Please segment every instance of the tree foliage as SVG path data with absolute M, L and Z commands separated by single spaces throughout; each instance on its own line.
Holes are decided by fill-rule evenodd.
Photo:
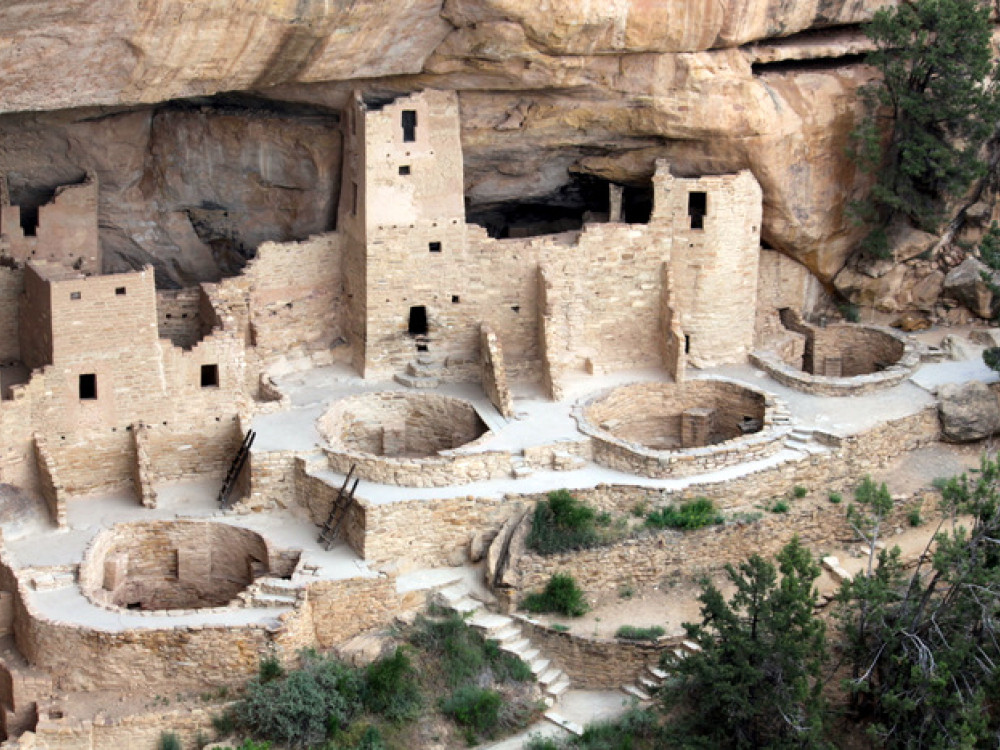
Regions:
M 797 538 L 784 547 L 777 558 L 778 567 L 756 554 L 737 567 L 728 564 L 725 571 L 737 590 L 728 602 L 714 585 L 706 582 L 700 597 L 702 623 L 684 625 L 689 635 L 702 649 L 671 666 L 679 677 L 664 693 L 668 709 L 677 710 L 677 718 L 668 727 L 680 746 L 747 748 L 772 747 L 821 747 L 824 715 L 820 676 L 825 657 L 825 627 L 814 611 L 818 596 L 813 584 L 819 574 L 819 568 Z
M 996 747 L 1000 737 L 988 702 L 1000 684 L 1000 643 L 995 620 L 1000 607 L 1000 463 L 984 458 L 978 472 L 949 480 L 941 489 L 945 505 L 953 515 L 972 516 L 971 530 L 959 525 L 937 533 L 912 573 L 903 569 L 898 548 L 880 552 L 875 565 L 843 586 L 839 594 L 845 651 L 853 672 L 848 684 L 857 717 L 871 722 L 870 732 L 882 748 L 954 748 Z M 874 556 L 876 535 L 868 539 Z
M 876 12 L 864 31 L 876 46 L 866 59 L 882 73 L 879 80 L 861 89 L 868 116 L 856 131 L 855 155 L 860 168 L 877 176 L 868 204 L 859 207 L 861 217 L 877 224 L 865 244 L 875 254 L 885 254 L 885 227 L 893 217 L 904 216 L 921 229 L 936 231 L 941 219 L 940 199 L 960 196 L 985 169 L 978 152 L 992 133 L 1000 110 L 990 45 L 991 27 L 986 0 L 909 0 Z

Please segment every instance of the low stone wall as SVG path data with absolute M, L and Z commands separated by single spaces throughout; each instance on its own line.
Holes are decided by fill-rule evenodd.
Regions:
M 593 397 L 575 407 L 573 414 L 582 432 L 593 439 L 593 459 L 599 464 L 628 473 L 655 478 L 688 476 L 767 457 L 781 450 L 784 439 L 791 430 L 790 419 L 784 404 L 772 396 L 735 382 L 714 378 L 687 381 L 682 384 L 644 383 L 621 387 Z M 679 424 L 683 410 L 693 406 L 707 406 L 717 413 L 718 431 L 727 435 L 740 433 L 739 423 L 743 416 L 760 420 L 761 429 L 753 433 L 698 447 L 659 450 L 615 434 L 632 432 L 650 439 L 651 424 L 673 416 Z
M 330 468 L 334 471 L 345 475 L 354 466 L 356 475 L 370 481 L 398 486 L 421 487 L 444 487 L 471 483 L 511 475 L 512 469 L 511 453 L 504 451 L 475 452 L 471 453 L 448 451 L 435 456 L 423 458 L 398 458 L 324 448 Z
M 39 490 L 47 505 L 52 520 L 60 528 L 65 528 L 67 524 L 66 509 L 66 496 L 65 489 L 58 477 L 56 466 L 49 450 L 47 441 L 40 435 L 36 433 L 34 437 L 35 454 L 38 466 Z
M 921 359 L 915 341 L 889 328 L 846 324 L 832 325 L 825 328 L 810 326 L 793 315 L 782 318 L 791 329 L 802 333 L 808 338 L 801 368 L 787 362 L 778 353 L 764 349 L 752 352 L 750 356 L 751 363 L 764 370 L 779 383 L 813 395 L 832 396 L 862 395 L 895 386 L 909 378 Z M 822 364 L 828 356 L 840 360 L 842 376 L 822 374 Z
M 143 506 L 149 508 L 157 508 L 157 495 L 153 486 L 151 459 L 147 447 L 148 439 L 146 426 L 138 423 L 132 426 L 133 446 L 135 456 L 133 478 L 133 483 Z
M 559 631 L 526 617 L 515 615 L 515 619 L 520 626 L 523 635 L 547 658 L 568 675 L 574 689 L 617 689 L 623 685 L 633 683 L 648 665 L 657 665 L 661 652 L 680 645 L 681 637 L 665 637 L 652 642 L 593 638 Z
M 296 452 L 289 450 L 284 451 L 251 451 L 247 467 L 243 473 L 250 476 L 249 496 L 242 502 L 252 508 L 275 507 L 282 508 L 286 507 L 290 498 L 296 497 Z
M 381 576 L 376 578 L 357 578 L 320 581 L 309 585 L 306 597 L 316 642 L 322 648 L 329 648 L 364 631 L 388 625 L 396 615 L 404 609 L 402 597 L 396 592 L 395 578 Z
M 514 414 L 512 397 L 508 386 L 506 370 L 501 344 L 496 334 L 489 326 L 483 325 L 481 329 L 480 344 L 483 389 L 493 405 L 505 418 L 512 418 Z
M 4 743 L 4 747 L 13 750 L 103 750 L 159 750 L 161 734 L 168 732 L 177 736 L 183 747 L 195 747 L 198 735 L 214 736 L 212 720 L 214 715 L 221 713 L 222 707 L 209 708 L 178 709 L 144 713 L 112 719 L 99 717 L 93 719 L 51 718 L 43 711 L 34 731 L 23 734 L 15 741 Z
M 375 564 L 391 561 L 405 561 L 426 566 L 449 564 L 449 557 L 465 554 L 471 537 L 477 533 L 494 533 L 521 507 L 516 496 L 499 499 L 464 496 L 437 500 L 420 500 L 381 504 L 375 504 L 362 500 L 358 503 L 361 527 L 357 529 L 364 545 L 358 552 L 365 560 Z

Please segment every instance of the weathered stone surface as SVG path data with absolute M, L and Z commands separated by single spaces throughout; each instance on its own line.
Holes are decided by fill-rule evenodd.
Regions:
M 940 387 L 938 394 L 943 437 L 953 442 L 968 442 L 983 439 L 1000 431 L 1000 406 L 994 393 L 982 382 L 975 381 L 963 384 L 945 384 Z
M 994 295 L 983 279 L 983 274 L 989 270 L 982 262 L 975 258 L 970 256 L 948 273 L 944 281 L 944 292 L 962 304 L 973 313 L 983 318 L 992 318 L 1000 305 L 1000 300 L 994 300 Z M 1000 282 L 1000 275 L 994 274 L 995 282 Z

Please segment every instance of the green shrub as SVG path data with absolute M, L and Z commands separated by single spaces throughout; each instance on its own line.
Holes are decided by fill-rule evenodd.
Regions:
M 234 713 L 230 710 L 222 714 L 213 716 L 211 720 L 214 729 L 219 737 L 225 737 L 232 734 L 235 730 L 236 726 Z
M 828 496 L 829 502 L 836 504 L 840 504 L 843 498 L 841 494 L 836 492 L 830 492 Z
M 393 655 L 370 664 L 365 671 L 365 683 L 363 693 L 363 700 L 365 708 L 372 713 L 379 714 L 392 721 L 400 721 L 415 718 L 420 712 L 423 702 L 416 671 L 403 648 L 397 648 Z
M 159 738 L 158 745 L 158 750 L 181 750 L 181 743 L 179 737 L 174 732 L 162 732 Z
M 634 596 L 635 592 L 634 587 L 630 584 L 623 584 L 619 589 L 618 594 L 619 598 L 626 599 L 630 599 Z
M 552 630 L 559 632 L 569 632 L 570 627 L 560 623 L 554 623 L 549 626 Z
M 266 683 L 285 676 L 285 670 L 278 659 L 273 654 L 261 660 L 258 672 L 258 678 L 261 683 Z
M 923 522 L 920 507 L 909 509 L 907 516 L 908 523 L 912 527 L 919 527 Z
M 649 513 L 646 518 L 646 525 L 656 529 L 671 528 L 687 530 L 692 530 L 715 524 L 723 524 L 723 516 L 717 512 L 712 501 L 703 497 L 699 497 L 693 500 L 683 503 L 678 507 L 672 505 Z
M 789 506 L 787 502 L 783 500 L 780 500 L 776 502 L 769 508 L 770 512 L 778 514 L 783 513 L 787 513 L 789 509 Z
M 469 729 L 477 735 L 487 735 L 496 727 L 503 699 L 497 692 L 472 685 L 467 685 L 457 688 L 450 697 L 442 702 L 441 711 L 452 718 L 460 725 Z
M 793 497 L 797 499 L 802 499 L 807 495 L 808 491 L 806 487 L 799 485 L 795 485 L 793 489 Z
M 356 671 L 331 658 L 306 655 L 302 668 L 265 683 L 253 679 L 248 685 L 245 696 L 233 708 L 236 725 L 256 737 L 274 741 L 293 747 L 304 747 L 320 743 L 326 739 L 329 730 L 343 727 L 360 709 L 363 684 Z
M 852 323 L 860 323 L 860 309 L 858 305 L 850 302 L 845 302 L 837 305 L 838 311 L 845 320 Z
M 553 574 L 542 593 L 533 593 L 526 596 L 522 604 L 523 608 L 530 612 L 537 613 L 556 613 L 574 617 L 582 616 L 588 609 L 582 590 L 580 590 L 572 576 L 565 574 Z
M 648 502 L 644 500 L 635 502 L 631 509 L 631 515 L 638 518 L 642 518 L 646 515 L 648 508 Z
M 596 514 L 593 509 L 582 503 L 565 490 L 558 490 L 549 493 L 547 500 L 539 502 L 535 509 L 531 529 L 526 541 L 527 547 L 544 555 L 596 546 L 602 541 L 596 527 Z
M 596 525 L 603 527 L 609 527 L 612 523 L 613 519 L 610 513 L 606 511 L 602 511 L 601 513 L 597 514 L 595 521 Z
M 665 630 L 660 626 L 639 627 L 628 625 L 624 625 L 619 627 L 615 634 L 616 638 L 627 640 L 645 640 L 654 641 L 665 634 Z
M 236 750 L 271 750 L 271 743 L 266 741 L 261 742 L 257 742 L 251 739 L 245 739 Z
M 529 666 L 516 656 L 502 650 L 496 641 L 487 640 L 477 631 L 466 623 L 460 615 L 452 614 L 441 620 L 420 619 L 411 637 L 412 643 L 438 656 L 449 685 L 455 687 L 465 682 L 476 680 L 488 670 L 496 680 L 531 681 L 535 678 Z

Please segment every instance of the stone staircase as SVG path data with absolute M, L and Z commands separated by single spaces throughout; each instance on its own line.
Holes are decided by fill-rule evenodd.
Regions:
M 432 355 L 426 352 L 419 352 L 414 360 L 407 364 L 406 372 L 394 375 L 394 380 L 400 384 L 412 389 L 429 389 L 440 386 L 441 365 Z
M 275 578 L 259 578 L 246 590 L 239 595 L 245 606 L 250 607 L 271 607 L 280 608 L 285 607 L 289 608 L 294 607 L 300 592 L 300 584 L 294 584 L 290 580 Z
M 785 439 L 785 447 L 790 449 L 809 454 L 813 454 L 825 452 L 825 449 L 815 441 L 813 429 L 802 427 L 794 427 Z
M 575 734 L 582 734 L 583 727 L 563 717 L 553 709 L 559 698 L 570 688 L 570 679 L 562 670 L 552 664 L 523 634 L 520 626 L 514 618 L 488 611 L 482 603 L 472 598 L 468 588 L 463 582 L 437 591 L 433 598 L 434 604 L 461 614 L 470 625 L 480 631 L 485 638 L 499 642 L 501 649 L 518 657 L 528 665 L 545 694 L 545 703 L 548 708 L 544 715 L 547 720 Z
M 670 672 L 662 668 L 657 664 L 647 664 L 645 668 L 634 683 L 625 685 L 621 688 L 624 693 L 642 702 L 650 702 L 670 676 Z M 677 647 L 672 650 L 673 657 L 678 660 L 682 660 L 693 654 L 702 650 L 695 641 L 683 640 Z

